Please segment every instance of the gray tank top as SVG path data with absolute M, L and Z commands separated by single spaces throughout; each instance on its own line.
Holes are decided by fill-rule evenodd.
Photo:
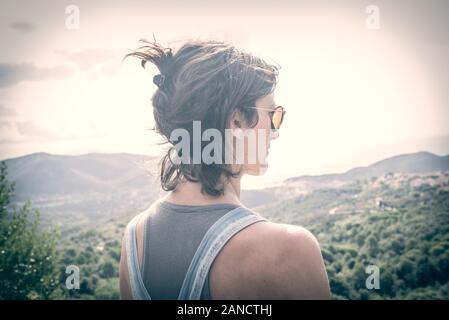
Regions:
M 229 204 L 195 205 L 180 205 L 163 201 L 159 201 L 156 208 L 150 215 L 145 217 L 144 226 L 142 278 L 147 291 L 154 300 L 177 300 L 183 281 L 196 250 L 207 231 L 216 221 L 231 210 L 237 208 L 239 205 Z M 207 276 L 201 295 L 202 300 L 211 300 L 209 285 L 209 276 Z

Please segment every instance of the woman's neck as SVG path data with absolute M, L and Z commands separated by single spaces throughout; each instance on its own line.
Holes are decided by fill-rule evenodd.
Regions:
M 224 185 L 224 194 L 220 196 L 216 197 L 206 194 L 201 193 L 201 185 L 202 184 L 188 181 L 178 184 L 176 190 L 170 192 L 162 198 L 162 200 L 176 204 L 193 205 L 204 205 L 222 203 L 241 205 L 240 198 L 240 183 L 241 177 L 237 178 L 230 178 Z

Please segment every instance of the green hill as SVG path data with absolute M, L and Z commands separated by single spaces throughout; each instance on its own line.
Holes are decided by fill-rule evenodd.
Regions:
M 359 181 L 341 188 L 317 190 L 309 194 L 263 208 L 258 211 L 276 222 L 300 224 L 312 231 L 320 241 L 333 295 L 335 299 L 449 299 L 449 172 L 430 174 L 395 174 Z M 366 268 L 371 265 L 378 266 L 380 273 L 380 289 L 367 289 L 365 282 L 369 274 L 365 273 Z

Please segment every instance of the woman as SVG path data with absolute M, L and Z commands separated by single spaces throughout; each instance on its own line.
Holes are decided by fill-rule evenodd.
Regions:
M 152 79 L 158 87 L 152 98 L 156 129 L 172 147 L 161 161 L 160 175 L 162 188 L 169 192 L 128 224 L 123 241 L 120 268 L 120 291 L 123 299 L 328 299 L 330 295 L 328 280 L 318 242 L 310 232 L 298 226 L 273 223 L 243 205 L 240 200 L 240 181 L 244 174 L 259 175 L 265 172 L 267 165 L 265 159 L 272 139 L 276 137 L 285 113 L 283 107 L 276 107 L 274 94 L 279 68 L 223 42 L 195 40 L 187 42 L 176 51 L 153 42 L 145 42 L 144 46 L 127 55 L 141 59 L 143 68 L 146 62 L 152 62 L 161 72 Z M 172 134 L 180 128 L 186 135 Z M 214 161 L 205 161 L 206 155 Z M 222 150 L 231 151 L 231 156 Z M 200 123 L 200 133 L 196 132 Z M 210 148 L 213 141 L 215 148 Z

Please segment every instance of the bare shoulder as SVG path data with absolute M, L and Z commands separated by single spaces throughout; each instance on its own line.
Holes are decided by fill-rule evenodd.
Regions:
M 319 244 L 315 236 L 305 228 L 293 225 L 275 223 L 267 221 L 253 224 L 237 234 L 230 240 L 217 257 L 211 269 L 210 284 L 213 299 L 326 299 L 330 298 L 329 284 Z
M 127 258 L 126 239 L 126 235 L 127 231 L 130 226 L 131 222 L 129 222 L 126 227 L 122 239 L 121 252 L 119 272 L 119 283 L 120 289 L 121 299 L 128 300 L 132 299 L 131 288 L 129 276 Z M 140 268 L 142 268 L 143 246 L 143 240 L 144 218 L 148 216 L 148 213 L 138 219 L 136 226 L 136 241 L 138 260 Z

